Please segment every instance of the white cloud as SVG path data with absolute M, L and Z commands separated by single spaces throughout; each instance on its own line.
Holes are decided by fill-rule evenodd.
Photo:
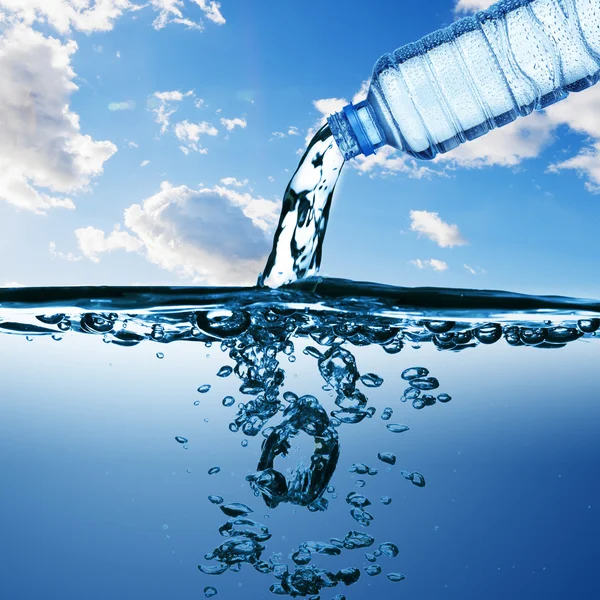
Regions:
M 83 228 L 76 229 L 75 233 L 79 247 L 83 255 L 93 262 L 98 263 L 100 259 L 99 255 L 107 252 L 111 252 L 117 250 L 124 250 L 128 252 L 135 252 L 141 250 L 143 244 L 139 239 L 127 232 L 121 231 L 117 224 L 112 232 L 107 236 L 104 231 L 90 226 Z
M 272 176 L 268 176 L 268 180 L 271 182 L 274 182 L 275 180 L 276 179 Z
M 180 102 L 185 98 L 194 95 L 193 89 L 184 93 L 180 91 L 176 90 L 174 91 L 156 92 L 152 95 L 151 110 L 154 114 L 155 122 L 161 126 L 161 133 L 166 133 L 170 123 L 169 118 L 177 111 L 177 107 L 173 107 L 171 103 Z
M 226 23 L 226 21 L 220 11 L 220 2 L 208 0 L 193 0 L 199 7 L 204 13 L 207 18 L 211 21 L 219 25 L 222 25 Z
M 7 288 L 11 288 L 26 287 L 24 286 L 26 285 L 16 281 L 8 281 L 1 284 L 0 287 Z
M 554 140 L 553 129 L 546 114 L 536 112 L 525 118 L 518 119 L 504 127 L 496 129 L 477 139 L 463 144 L 450 152 L 438 155 L 433 163 L 450 163 L 451 168 L 458 166 L 472 168 L 477 168 L 496 165 L 508 167 L 516 166 L 526 159 L 537 157 L 541 151 Z
M 150 0 L 150 4 L 155 11 L 159 13 L 153 22 L 153 26 L 156 30 L 160 30 L 170 23 L 182 24 L 189 29 L 203 30 L 203 24 L 184 17 L 182 10 L 184 7 L 184 0 Z
M 116 52 L 116 57 L 120 59 L 121 57 L 121 52 L 119 51 Z
M 127 10 L 137 10 L 142 7 L 126 0 L 0 0 L 0 9 L 8 16 L 9 22 L 19 22 L 29 26 L 38 23 L 46 23 L 62 34 L 66 34 L 72 29 L 88 33 L 96 31 L 108 31 L 112 29 L 116 20 Z
M 252 197 L 224 187 L 193 189 L 186 186 L 175 187 L 164 181 L 159 192 L 139 204 L 134 204 L 125 210 L 124 220 L 129 233 L 114 231 L 107 237 L 103 231 L 90 227 L 76 232 L 81 250 L 91 260 L 98 261 L 103 252 L 119 249 L 140 252 L 150 262 L 198 283 L 214 285 L 254 284 L 271 246 L 271 232 L 278 219 L 279 203 Z
M 437 271 L 444 271 L 448 269 L 448 264 L 441 260 L 431 258 L 426 260 L 416 259 L 409 262 L 420 269 L 428 268 Z
M 150 160 L 145 160 L 140 163 L 141 168 L 142 167 L 146 167 L 149 163 L 150 165 Z
M 205 100 L 201 98 L 198 98 L 194 100 L 194 103 L 195 107 L 200 109 L 201 108 L 205 107 Z
M 472 267 L 464 263 L 464 267 L 470 274 L 474 275 L 481 274 L 485 274 L 486 272 L 485 270 L 477 266 L 476 267 Z
M 211 124 L 207 122 L 191 123 L 186 120 L 185 121 L 179 122 L 174 126 L 174 131 L 177 138 L 186 144 L 185 148 L 203 154 L 207 154 L 207 149 L 200 147 L 198 143 L 201 135 L 215 136 L 218 135 L 218 130 Z M 182 149 L 186 155 L 189 152 L 186 152 Z
M 62 43 L 57 39 L 45 37 L 40 33 L 24 25 L 17 25 L 5 31 L 0 40 L 0 114 L 2 118 L 2 134 L 0 138 L 0 198 L 20 208 L 40 213 L 52 207 L 75 208 L 73 200 L 63 195 L 86 191 L 92 179 L 103 172 L 103 165 L 118 149 L 110 141 L 95 141 L 88 135 L 80 134 L 79 116 L 69 109 L 70 95 L 79 88 L 72 82 L 75 77 L 70 60 L 78 45 L 73 41 Z
M 237 126 L 243 129 L 247 127 L 247 121 L 243 118 L 232 118 L 234 119 L 221 118 L 220 121 L 223 126 L 229 131 L 231 131 Z
M 133 148 L 139 148 L 139 146 L 136 142 L 132 141 L 128 141 L 128 147 Z
M 443 248 L 466 245 L 467 241 L 463 237 L 460 232 L 457 225 L 443 222 L 438 213 L 423 210 L 419 211 L 413 210 L 410 213 L 411 225 L 410 230 L 426 236 Z
M 487 8 L 499 0 L 458 0 L 455 7 L 455 11 L 458 13 L 469 13 L 478 11 L 483 10 Z
M 579 175 L 587 177 L 590 180 L 585 182 L 585 188 L 589 191 L 596 194 L 600 194 L 600 142 L 598 142 L 592 147 L 581 150 L 579 154 L 563 161 L 549 165 L 547 172 L 554 173 L 558 173 L 563 170 L 571 169 L 576 171 Z
M 448 176 L 443 171 L 433 169 L 425 164 L 417 161 L 411 157 L 403 153 L 396 151 L 392 146 L 384 146 L 378 149 L 376 153 L 368 156 L 361 155 L 355 158 L 350 164 L 361 173 L 370 173 L 370 178 L 379 175 L 383 177 L 402 173 L 406 174 L 411 178 L 417 179 L 428 178 L 432 176 Z
M 273 136 L 269 141 L 273 141 L 275 139 L 282 139 L 286 137 L 287 137 L 285 133 L 277 131 L 271 133 L 272 137 Z
M 240 187 L 246 186 L 248 183 L 248 179 L 245 179 L 240 181 L 233 177 L 225 177 L 220 180 L 220 183 L 227 186 Z
M 57 258 L 69 261 L 79 261 L 84 257 L 75 255 L 70 252 L 65 254 L 64 252 L 57 251 L 55 242 L 49 242 L 49 251 L 53 258 Z
M 296 136 L 300 135 L 300 131 L 297 127 L 293 126 L 291 126 L 288 128 L 287 135 L 290 136 Z

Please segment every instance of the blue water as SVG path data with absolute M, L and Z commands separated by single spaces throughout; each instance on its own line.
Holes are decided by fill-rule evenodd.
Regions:
M 368 534 L 375 542 L 366 549 L 343 549 L 337 557 L 312 552 L 310 565 L 334 573 L 353 567 L 361 571 L 357 583 L 323 588 L 319 597 L 438 599 L 598 598 L 596 537 L 600 531 L 600 485 L 596 477 L 600 456 L 597 367 L 599 358 L 598 303 L 450 290 L 407 290 L 326 280 L 277 291 L 177 289 L 78 288 L 0 291 L 0 342 L 3 368 L 0 383 L 0 453 L 2 480 L 2 597 L 28 600 L 40 598 L 203 598 L 205 588 L 215 587 L 218 599 L 275 598 L 268 588 L 280 584 L 274 573 L 261 574 L 249 563 L 219 575 L 206 575 L 197 568 L 219 562 L 205 557 L 226 540 L 218 531 L 230 518 L 207 497 L 221 495 L 224 504 L 243 503 L 254 511 L 247 516 L 270 530 L 261 561 L 287 564 L 290 574 L 299 569 L 289 557 L 303 542 L 342 539 L 352 530 Z M 270 509 L 245 478 L 257 473 L 265 429 L 286 420 L 282 411 L 267 419 L 257 436 L 229 431 L 241 404 L 258 398 L 238 391 L 247 381 L 266 382 L 281 367 L 284 381 L 267 392 L 289 411 L 297 400 L 283 392 L 314 396 L 330 416 L 338 390 L 361 391 L 374 415 L 333 427 L 339 443 L 339 461 L 323 495 L 329 506 L 313 512 L 304 506 L 284 501 Z M 400 399 L 411 383 L 400 376 L 409 367 L 425 367 L 440 386 L 423 394 L 448 394 L 452 399 L 417 409 Z M 288 480 L 301 462 L 309 464 L 315 441 L 305 433 L 292 437 L 289 458 L 278 457 L 274 464 Z M 279 345 L 274 364 L 248 375 L 229 351 L 251 344 L 257 352 Z M 346 498 L 352 491 L 369 499 L 372 521 L 364 528 L 352 516 Z M 356 372 L 327 370 L 324 354 L 344 350 L 356 358 Z M 397 544 L 399 556 L 364 557 L 384 543 Z M 421 473 L 427 485 L 419 488 L 401 474 Z M 238 364 L 238 373 L 217 377 L 220 368 Z M 376 456 L 385 451 L 397 456 L 393 467 Z M 369 577 L 364 568 L 380 564 L 381 574 Z M 409 430 L 393 434 L 389 425 L 406 425 Z M 406 579 L 392 583 L 386 574 L 401 573 Z M 230 394 L 237 403 L 227 408 L 221 401 Z M 385 407 L 393 410 L 389 420 L 381 419 Z M 360 474 L 363 464 L 378 474 Z

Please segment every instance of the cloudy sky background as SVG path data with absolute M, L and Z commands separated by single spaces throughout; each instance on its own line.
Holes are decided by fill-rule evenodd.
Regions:
M 308 136 L 325 116 L 364 92 L 364 84 L 379 56 L 492 2 L 484 0 L 432 0 L 426 4 L 373 0 L 366 6 L 358 0 L 305 0 L 298 2 L 263 0 L 0 0 L 0 222 L 0 285 L 221 285 L 254 283 L 269 250 L 282 195 Z M 600 89 L 599 85 L 432 161 L 418 163 L 388 148 L 346 166 L 333 207 L 322 267 L 324 275 L 405 285 L 455 286 L 600 297 L 596 267 L 600 254 L 597 237 L 600 220 Z

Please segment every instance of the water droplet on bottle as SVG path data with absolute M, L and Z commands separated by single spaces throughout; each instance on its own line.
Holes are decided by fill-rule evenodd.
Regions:
M 159 359 L 163 359 L 164 357 L 164 353 L 162 352 L 158 352 L 157 351 L 156 356 Z
M 206 598 L 210 598 L 215 596 L 218 592 L 216 588 L 212 586 L 208 586 L 204 588 L 204 594 Z
M 208 499 L 212 504 L 218 505 L 222 504 L 223 500 L 223 497 L 216 495 L 210 495 L 209 494 Z
M 385 505 L 387 505 L 391 504 L 392 500 L 392 498 L 387 496 L 383 496 L 382 498 L 381 496 L 380 502 Z
M 200 404 L 200 402 L 201 401 L 198 400 L 194 401 L 194 405 L 197 406 L 201 405 Z
M 188 439 L 182 436 L 176 436 L 175 439 L 178 443 L 182 444 L 186 444 L 188 441 Z
M 393 582 L 399 582 L 405 579 L 406 577 L 407 576 L 402 573 L 389 573 L 387 576 L 388 579 Z
M 437 400 L 440 402 L 445 403 L 449 402 L 452 398 L 451 396 L 446 393 L 442 393 L 437 396 Z
M 243 439 L 241 442 L 241 446 L 243 447 L 247 447 L 248 445 L 248 441 L 247 439 Z
M 366 484 L 366 482 L 364 480 L 358 479 L 355 483 L 357 487 L 361 488 L 365 486 Z
M 208 474 L 211 475 L 219 473 L 221 469 L 217 466 L 213 467 L 208 470 Z
M 198 392 L 203 394 L 208 392 L 211 388 L 211 385 L 209 384 L 204 384 L 197 388 L 197 390 Z

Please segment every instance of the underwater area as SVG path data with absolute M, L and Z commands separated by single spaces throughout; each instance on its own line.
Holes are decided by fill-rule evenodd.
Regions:
M 29 288 L 0 290 L 0 344 L 3 360 L 0 450 L 2 464 L 3 596 L 7 598 L 271 598 L 278 596 L 332 599 L 395 598 L 596 598 L 598 591 L 595 542 L 599 531 L 597 466 L 600 454 L 597 367 L 600 357 L 600 303 L 588 301 L 469 290 L 397 287 L 311 277 L 283 288 Z

